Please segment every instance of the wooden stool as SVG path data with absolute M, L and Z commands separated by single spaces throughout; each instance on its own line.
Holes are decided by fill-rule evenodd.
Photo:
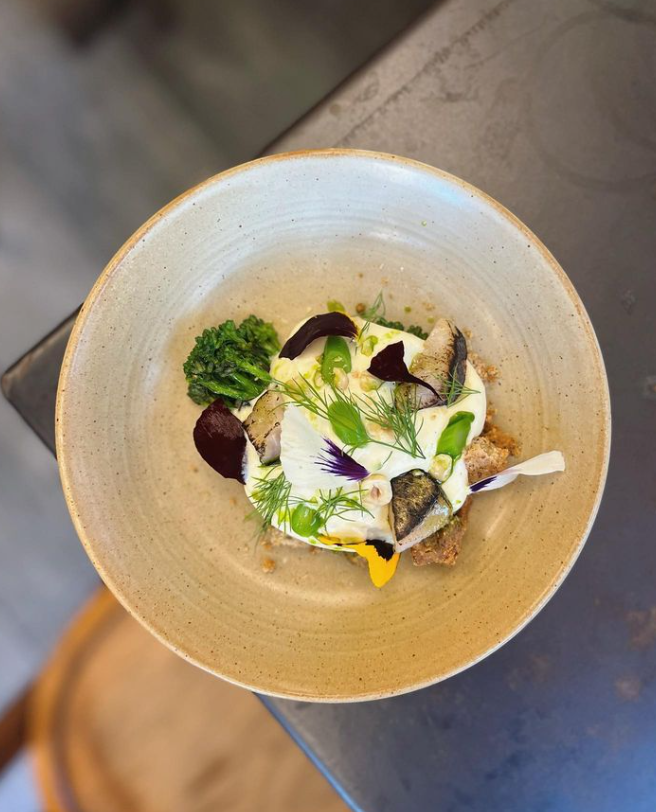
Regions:
M 36 758 L 37 776 L 47 812 L 346 812 L 345 804 L 253 695 L 191 666 L 164 647 L 126 613 L 105 588 L 97 594 L 68 631 L 36 686 L 31 716 L 30 739 Z

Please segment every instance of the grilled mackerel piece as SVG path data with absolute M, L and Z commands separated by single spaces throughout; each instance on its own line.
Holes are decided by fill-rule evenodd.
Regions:
M 454 385 L 456 393 L 464 384 L 466 376 L 467 348 L 466 339 L 457 326 L 445 318 L 438 320 L 425 342 L 423 350 L 415 356 L 410 366 L 410 372 L 433 387 L 440 394 L 437 396 L 427 388 L 410 383 L 401 384 L 396 391 L 397 403 L 409 398 L 420 408 L 449 404 L 449 393 Z
M 251 413 L 242 424 L 251 442 L 258 453 L 261 463 L 265 464 L 273 462 L 280 458 L 281 440 L 281 422 L 284 410 L 284 396 L 279 392 L 270 389 L 258 398 Z
M 391 480 L 392 498 L 390 505 L 391 519 L 395 542 L 395 551 L 400 552 L 411 547 L 445 526 L 450 520 L 452 513 L 451 505 L 436 480 L 429 474 L 419 469 L 414 469 Z

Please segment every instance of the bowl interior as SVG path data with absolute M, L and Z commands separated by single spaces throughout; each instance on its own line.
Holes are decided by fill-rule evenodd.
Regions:
M 199 186 L 155 216 L 114 258 L 89 297 L 71 339 L 60 383 L 57 441 L 64 488 L 76 527 L 101 575 L 131 612 L 177 652 L 219 675 L 262 692 L 315 700 L 350 700 L 384 696 L 426 685 L 468 666 L 509 638 L 541 607 L 562 580 L 584 542 L 601 495 L 608 456 L 608 398 L 603 365 L 591 325 L 570 283 L 537 239 L 493 201 L 457 179 L 411 161 L 371 153 L 325 152 L 273 157 L 230 171 Z M 524 458 L 554 448 L 566 453 L 567 472 L 549 477 L 523 478 L 504 490 L 477 496 L 458 566 L 414 568 L 405 555 L 395 579 L 380 592 L 345 555 L 299 550 L 275 551 L 276 571 L 265 575 L 241 485 L 218 477 L 197 455 L 191 433 L 200 409 L 187 398 L 181 366 L 197 334 L 208 325 L 254 313 L 274 321 L 282 336 L 305 314 L 324 310 L 327 299 L 339 298 L 348 308 L 373 300 L 382 289 L 390 316 L 428 324 L 429 317 L 447 315 L 472 332 L 470 347 L 501 369 L 501 379 L 488 390 L 499 424 L 521 440 Z

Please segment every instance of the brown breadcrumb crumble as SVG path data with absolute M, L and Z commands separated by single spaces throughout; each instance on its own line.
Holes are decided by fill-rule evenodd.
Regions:
M 505 468 L 509 454 L 509 450 L 494 443 L 484 434 L 474 439 L 463 455 L 463 460 L 467 469 L 469 483 L 473 483 L 499 472 Z
M 497 447 L 507 450 L 510 456 L 518 456 L 521 452 L 521 446 L 515 438 L 495 425 L 486 421 L 483 435 Z
M 462 539 L 467 529 L 468 523 L 468 516 L 472 501 L 469 497 L 460 510 L 445 527 L 412 547 L 410 551 L 414 565 L 421 566 L 434 563 L 449 566 L 455 565 L 460 550 Z
M 263 572 L 268 574 L 274 572 L 276 568 L 276 564 L 275 560 L 269 557 L 265 557 L 262 561 L 261 566 Z
M 481 358 L 477 353 L 471 352 L 468 355 L 468 359 L 472 364 L 484 383 L 492 383 L 497 381 L 500 375 L 499 369 L 494 365 L 489 365 L 481 359 Z

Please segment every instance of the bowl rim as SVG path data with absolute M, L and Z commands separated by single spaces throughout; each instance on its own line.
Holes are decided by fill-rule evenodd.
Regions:
M 78 314 L 66 347 L 58 382 L 55 410 L 55 437 L 56 453 L 63 492 L 72 523 L 85 551 L 102 580 L 127 612 L 169 649 L 196 666 L 237 686 L 268 696 L 285 699 L 333 704 L 378 700 L 413 692 L 436 684 L 466 670 L 489 656 L 511 640 L 536 617 L 558 590 L 576 562 L 588 538 L 599 510 L 608 473 L 612 430 L 609 386 L 601 348 L 589 315 L 572 282 L 550 251 L 528 227 L 503 205 L 479 188 L 450 173 L 418 160 L 374 150 L 343 148 L 320 148 L 277 153 L 242 163 L 211 176 L 183 192 L 161 208 L 131 235 L 111 258 L 92 287 Z M 70 368 L 89 314 L 104 287 L 130 251 L 163 219 L 187 200 L 209 187 L 263 165 L 317 158 L 323 159 L 358 158 L 387 162 L 429 174 L 443 181 L 457 186 L 493 209 L 521 233 L 539 251 L 572 302 L 594 352 L 598 376 L 603 384 L 599 403 L 602 414 L 602 429 L 603 457 L 595 485 L 595 498 L 586 524 L 579 536 L 577 547 L 561 568 L 538 602 L 528 609 L 520 621 L 505 637 L 483 652 L 445 674 L 392 690 L 343 695 L 306 694 L 290 691 L 275 691 L 226 676 L 178 647 L 162 630 L 155 628 L 148 619 L 132 607 L 128 598 L 95 554 L 93 541 L 83 528 L 77 512 L 74 489 L 69 471 L 68 450 L 64 441 L 64 425 L 66 418 L 66 391 Z

